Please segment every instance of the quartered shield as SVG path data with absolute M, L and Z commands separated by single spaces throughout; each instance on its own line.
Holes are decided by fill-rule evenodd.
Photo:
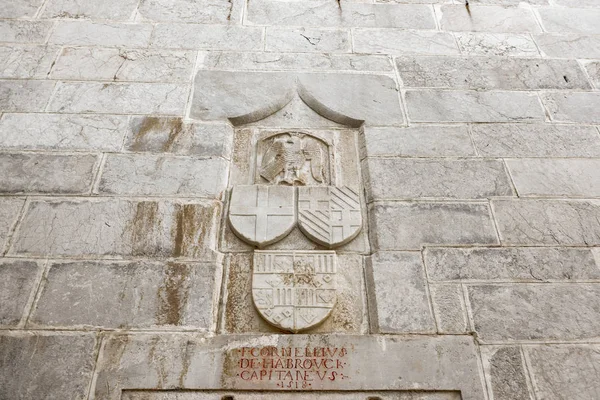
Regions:
M 362 217 L 359 193 L 354 189 L 347 187 L 320 186 L 322 187 L 300 187 L 298 195 L 298 221 L 299 227 L 304 234 L 312 240 L 322 245 L 332 248 L 348 243 L 358 235 L 362 226 Z
M 287 235 L 294 227 L 296 222 L 295 209 L 295 191 L 294 187 L 280 186 L 250 185 L 234 186 L 232 191 L 228 217 L 231 228 L 237 236 L 246 242 L 261 247 L 279 241 Z
M 252 295 L 255 307 L 266 321 L 280 329 L 293 332 L 298 332 L 315 326 L 324 321 L 330 314 L 336 302 L 336 256 L 334 251 L 255 251 L 252 278 Z

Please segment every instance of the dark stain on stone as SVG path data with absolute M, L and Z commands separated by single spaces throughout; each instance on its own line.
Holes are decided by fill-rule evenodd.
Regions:
M 153 151 L 172 152 L 174 146 L 179 138 L 185 130 L 185 126 L 181 118 L 144 117 L 139 124 L 133 127 L 133 139 L 129 150 L 136 151 Z M 162 132 L 168 132 L 166 139 L 161 136 L 162 146 L 154 148 L 148 136 L 153 133 L 158 135 Z
M 188 265 L 177 263 L 168 263 L 165 272 L 165 276 L 163 284 L 158 288 L 158 299 L 159 303 L 156 317 L 158 325 L 180 325 L 183 321 L 184 311 L 187 304 L 189 293 L 189 275 L 190 271 Z
M 162 151 L 165 152 L 171 152 L 173 149 L 173 147 L 179 137 L 180 137 L 184 130 L 184 126 L 183 122 L 181 118 L 177 118 L 173 119 L 170 119 L 167 121 L 169 130 L 169 134 L 167 140 L 163 146 Z
M 133 128 L 133 142 L 131 146 L 131 150 L 136 151 L 140 151 L 144 149 L 144 139 L 147 134 L 151 132 L 159 129 L 161 125 L 161 118 L 153 117 L 145 117 L 141 122 L 141 123 Z
M 183 205 L 177 205 L 175 218 L 176 222 L 173 233 L 174 243 L 172 254 L 173 257 L 179 257 L 183 256 L 190 257 L 202 256 L 202 250 L 206 247 L 205 242 L 210 234 L 210 226 L 212 219 L 213 208 L 196 204 L 185 204 Z
M 136 210 L 135 215 L 131 223 L 131 235 L 132 251 L 133 255 L 148 255 L 155 254 L 157 251 L 155 244 L 156 235 L 155 231 L 160 222 L 158 210 L 158 203 L 154 201 L 141 201 L 136 204 Z

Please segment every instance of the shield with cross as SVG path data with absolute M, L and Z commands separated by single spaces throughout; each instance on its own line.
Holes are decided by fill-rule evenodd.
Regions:
M 362 226 L 362 218 L 360 198 L 358 191 L 346 186 L 341 187 L 327 186 L 301 187 L 298 190 L 298 223 L 301 231 L 312 240 L 329 248 L 333 248 L 348 243 L 358 235 Z
M 229 210 L 229 223 L 234 233 L 241 239 L 250 244 L 261 247 L 271 244 L 280 240 L 290 233 L 296 224 L 295 207 L 295 191 L 294 187 L 280 186 L 250 185 L 240 185 L 234 187 L 232 191 Z

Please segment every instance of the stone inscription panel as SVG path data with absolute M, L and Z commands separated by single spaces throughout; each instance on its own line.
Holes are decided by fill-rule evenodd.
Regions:
M 462 400 L 460 393 L 453 391 L 430 392 L 412 391 L 377 391 L 347 392 L 314 392 L 310 393 L 250 392 L 208 391 L 189 391 L 185 392 L 175 391 L 171 392 L 151 391 L 124 391 L 121 400 L 315 400 L 319 399 L 328 400 Z

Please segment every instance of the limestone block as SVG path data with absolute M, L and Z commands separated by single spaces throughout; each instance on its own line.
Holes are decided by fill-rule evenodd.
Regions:
M 442 30 L 449 31 L 476 31 L 506 33 L 542 32 L 530 8 L 522 7 L 482 6 L 474 5 L 468 9 L 462 4 L 449 4 L 436 7 L 436 11 L 441 15 L 440 26 Z
M 430 284 L 429 287 L 436 320 L 437 329 L 438 333 L 445 334 L 465 334 L 470 330 L 468 326 L 466 308 L 463 297 L 463 291 L 461 285 L 451 284 Z
M 548 345 L 524 346 L 524 350 L 529 361 L 533 382 L 538 398 L 551 399 L 567 399 L 575 395 L 582 400 L 593 400 L 600 396 L 600 373 L 597 367 L 600 362 L 600 347 L 596 344 L 583 344 L 579 345 Z
M 450 57 L 428 56 L 402 56 L 395 59 L 400 76 L 405 87 L 426 87 L 468 89 L 496 89 L 519 90 L 554 89 L 589 89 L 590 85 L 582 69 L 576 60 L 568 60 L 525 58 L 487 57 Z
M 115 21 L 120 20 L 124 21 L 130 19 L 136 9 L 138 0 L 114 0 L 92 1 L 79 1 L 75 2 L 68 0 L 49 0 L 45 5 L 43 12 L 41 13 L 41 17 L 46 19 L 53 18 L 85 19 L 100 20 L 110 20 Z
M 517 6 L 521 4 L 521 3 L 525 3 L 533 5 L 548 5 L 550 0 L 524 0 L 526 1 L 520 0 L 475 0 L 472 2 L 476 4 L 487 5 L 496 5 Z
M 0 18 L 12 18 L 33 17 L 43 2 L 43 0 L 24 0 L 16 2 L 5 2 L 0 5 Z
M 588 62 L 583 62 L 583 65 L 590 79 L 596 88 L 600 88 L 600 61 L 586 61 Z
M 502 243 L 508 245 L 569 245 L 592 246 L 600 244 L 600 222 L 597 218 L 600 212 L 600 203 L 595 200 L 532 200 L 493 200 L 492 204 Z
M 467 126 L 447 125 L 415 125 L 408 127 L 364 127 L 361 135 L 364 140 L 361 157 L 391 156 L 426 157 L 449 157 L 474 156 L 475 152 L 469 136 Z
M 383 202 L 371 204 L 369 213 L 370 223 L 369 229 L 373 248 L 380 250 L 419 250 L 424 244 L 497 244 L 498 240 L 490 217 L 488 204 L 483 202 L 458 203 L 426 202 Z
M 14 243 L 12 253 L 46 256 L 51 255 L 81 256 L 88 255 L 110 255 L 160 257 L 191 257 L 198 261 L 208 261 L 213 259 L 216 239 L 217 222 L 220 216 L 220 203 L 215 201 L 211 202 L 139 201 L 115 199 L 81 201 L 73 200 L 58 200 L 52 201 L 34 200 L 27 210 Z
M 37 284 L 41 274 L 41 267 L 36 261 L 3 259 L 0 263 L 0 327 L 15 327 L 25 315 L 27 311 L 26 306 L 32 297 L 34 289 L 37 289 Z
M 363 164 L 368 171 L 369 180 L 366 185 L 370 200 L 388 200 L 412 198 L 446 198 L 475 199 L 499 196 L 513 196 L 514 194 L 502 162 L 498 160 L 450 160 L 428 159 L 374 158 L 369 158 Z
M 524 92 L 490 91 L 411 90 L 407 90 L 406 97 L 409 119 L 414 122 L 504 122 L 545 121 L 544 111 L 536 94 Z
M 8 332 L 0 334 L 0 359 L 4 360 L 0 377 L 0 398 L 9 399 L 42 399 L 81 400 L 86 398 L 96 358 L 95 349 L 96 344 L 95 335 L 88 333 L 76 333 L 22 332 Z
M 596 123 L 600 123 L 600 116 L 597 111 L 600 106 L 600 93 L 594 92 L 570 92 L 568 93 L 545 93 L 541 94 L 542 101 L 548 110 L 553 121 L 558 122 L 568 122 L 587 123 L 591 124 Z
M 545 7 L 541 7 L 536 10 L 541 18 L 542 24 L 546 32 L 569 33 L 596 34 L 600 34 L 600 27 L 598 23 L 600 19 L 600 10 L 577 8 Z
M 276 51 L 287 52 L 291 51 L 308 52 L 345 53 L 351 52 L 350 34 L 349 30 L 306 28 L 294 28 L 266 27 L 266 51 Z
M 0 78 L 20 79 L 39 78 L 46 78 L 57 55 L 59 48 L 54 46 L 32 45 L 20 45 L 0 45 Z
M 352 31 L 353 37 L 353 48 L 355 52 L 362 53 L 407 54 L 458 55 L 459 51 L 455 40 L 452 34 L 444 32 L 424 31 L 411 31 L 396 29 L 371 29 L 357 28 Z
M 140 81 L 149 82 L 188 82 L 192 73 L 196 57 L 195 53 L 188 51 L 129 50 L 110 48 L 77 48 L 69 47 L 63 49 L 52 70 L 51 77 L 55 79 L 78 80 Z
M 512 280 L 522 282 L 557 281 L 583 281 L 600 279 L 600 264 L 596 263 L 590 249 L 566 248 L 536 248 L 532 247 L 490 248 L 437 248 L 427 247 L 423 254 L 430 281 L 503 281 Z
M 183 22 L 209 24 L 226 24 L 240 20 L 243 6 L 243 2 L 235 0 L 225 2 L 216 0 L 142 0 L 139 5 L 138 12 L 142 20 L 148 20 L 158 22 Z
M 600 191 L 600 159 L 514 159 L 505 160 L 519 196 L 559 196 L 582 197 L 600 197 Z
M 42 112 L 51 96 L 55 86 L 55 82 L 51 81 L 33 80 L 6 80 L 0 82 L 0 112 Z
M 278 392 L 274 393 L 255 391 L 226 391 L 227 395 L 232 395 L 235 400 L 271 400 L 275 399 L 280 400 L 320 400 L 324 399 L 333 400 L 362 400 L 372 398 L 380 400 L 461 400 L 460 393 L 456 391 L 431 391 L 425 392 L 409 391 L 374 391 L 330 392 L 325 391 L 301 392 Z M 212 391 L 191 391 L 185 392 L 155 391 L 132 390 L 123 392 L 122 400 L 221 400 L 228 397 L 223 395 L 223 391 L 216 390 Z
M 497 33 L 475 32 L 476 33 L 466 32 L 458 32 L 454 34 L 460 50 L 463 54 L 474 56 L 482 55 L 491 56 L 506 56 L 535 57 L 539 56 L 539 52 L 535 42 L 532 39 L 531 35 L 525 34 Z M 559 54 L 555 57 L 562 57 Z
M 520 347 L 516 346 L 481 346 L 483 365 L 487 380 L 492 393 L 494 400 L 511 400 L 515 399 L 530 400 L 536 399 L 529 391 L 527 380 L 527 373 L 524 360 L 522 356 Z
M 99 328 L 122 329 L 159 328 L 167 326 L 191 328 L 205 331 L 214 330 L 216 306 L 220 280 L 220 268 L 211 263 L 145 262 L 112 262 L 78 261 L 76 262 L 57 262 L 52 264 L 36 306 L 28 322 L 28 328 Z
M 339 5 L 334 2 L 324 1 L 311 1 L 307 2 L 295 1 L 280 1 L 258 0 L 248 4 L 248 14 L 247 19 L 250 23 L 258 25 L 305 26 L 320 27 L 369 27 L 415 29 L 435 29 L 435 22 L 432 9 L 424 5 L 396 5 L 357 3 L 347 2 L 343 5 Z
M 48 107 L 50 112 L 71 113 L 88 113 L 92 112 L 103 113 L 125 114 L 129 113 L 138 114 L 183 115 L 189 91 L 188 85 L 178 84 L 143 83 L 124 83 L 120 84 L 106 83 L 65 82 L 60 83 Z
M 50 193 L 73 194 L 82 194 L 90 191 L 94 176 L 98 167 L 99 159 L 98 155 L 66 155 L 31 153 L 1 153 L 0 158 L 0 193 Z
M 4 248 L 7 240 L 14 226 L 26 200 L 13 197 L 2 197 L 0 200 L 0 248 Z
M 55 28 L 50 37 L 49 43 L 71 46 L 96 46 L 127 47 L 131 48 L 148 46 L 153 28 L 151 24 L 139 24 L 109 23 L 85 21 L 60 21 Z
M 471 126 L 471 133 L 475 147 L 480 155 L 486 157 L 600 157 L 600 138 L 596 129 L 590 126 L 523 124 L 479 124 Z
M 199 50 L 222 50 L 245 51 L 256 51 L 263 50 L 263 28 L 231 25 L 212 25 L 190 24 L 160 23 L 155 25 L 150 46 L 156 48 L 165 48 Z
M 0 42 L 18 43 L 39 44 L 44 44 L 53 25 L 51 21 L 14 20 L 13 20 L 0 20 Z M 26 3 L 21 1 L 13 3 L 20 5 Z M 12 7 L 13 1 L 12 3 L 8 5 Z
M 108 154 L 106 159 L 97 191 L 102 194 L 162 196 L 176 195 L 181 196 L 216 198 L 220 197 L 227 184 L 228 162 L 220 158 L 200 158 L 184 156 L 138 154 L 124 155 L 120 154 Z
M 600 6 L 595 0 L 582 0 L 574 4 L 569 0 L 553 0 L 553 4 L 560 6 L 570 7 L 585 8 L 599 8 Z
M 469 300 L 474 326 L 479 338 L 483 341 L 556 340 L 563 341 L 597 338 L 600 327 L 600 305 L 598 301 L 600 294 L 600 284 L 569 283 L 565 284 L 549 283 L 544 285 L 536 284 L 527 284 L 473 285 L 468 287 Z
M 124 149 L 134 152 L 169 153 L 204 157 L 220 157 L 226 159 L 231 157 L 233 137 L 233 128 L 228 124 L 207 124 L 183 122 L 182 118 L 148 117 L 132 117 L 131 121 L 127 130 L 127 136 Z
M 549 57 L 562 57 L 587 59 L 600 58 L 600 36 L 596 35 L 570 34 L 554 34 L 549 33 L 545 34 L 538 34 L 533 36 L 542 53 Z
M 373 333 L 434 333 L 436 329 L 428 294 L 425 276 L 419 252 L 379 252 L 369 257 L 367 265 L 367 288 L 369 299 L 370 317 Z

